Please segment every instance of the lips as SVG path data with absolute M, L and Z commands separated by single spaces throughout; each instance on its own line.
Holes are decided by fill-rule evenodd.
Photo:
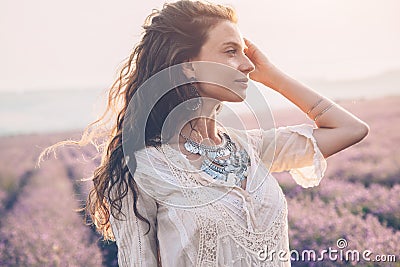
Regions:
M 238 79 L 234 80 L 234 81 L 239 87 L 243 89 L 247 89 L 248 87 L 248 83 L 249 79 L 247 78 L 242 78 Z

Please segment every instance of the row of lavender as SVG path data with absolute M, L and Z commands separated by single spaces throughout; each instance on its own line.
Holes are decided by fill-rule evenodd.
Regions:
M 288 181 L 289 177 L 280 176 L 281 180 L 291 185 L 284 188 L 288 201 L 289 211 L 289 230 L 291 249 L 301 254 L 311 250 L 316 253 L 310 259 L 307 253 L 297 262 L 293 262 L 293 266 L 304 266 L 304 260 L 314 259 L 318 266 L 345 266 L 355 264 L 365 266 L 383 266 L 379 264 L 375 265 L 362 259 L 362 253 L 367 250 L 371 251 L 370 259 L 374 259 L 375 255 L 396 255 L 397 264 L 388 264 L 384 266 L 400 266 L 400 183 L 390 187 L 374 184 L 367 188 L 362 184 L 342 181 L 331 177 L 321 182 L 319 187 L 311 189 L 302 189 Z M 358 250 L 360 262 L 355 258 L 349 261 L 339 260 L 331 262 L 328 254 L 324 254 L 324 262 L 322 263 L 317 260 L 325 250 L 331 249 L 344 252 L 352 250 Z M 339 240 L 345 240 L 346 244 L 344 247 L 338 247 Z M 298 254 L 291 254 L 294 258 Z M 308 262 L 307 266 L 312 265 Z
M 3 138 L 0 143 L 1 149 L 1 161 L 0 175 L 1 185 L 0 190 L 2 198 L 1 204 L 0 233 L 0 266 L 101 266 L 104 259 L 102 252 L 98 245 L 98 238 L 89 227 L 84 224 L 83 218 L 77 211 L 84 196 L 80 191 L 71 175 L 71 165 L 69 161 L 71 150 L 61 150 L 57 155 L 57 159 L 51 158 L 42 163 L 41 168 L 35 168 L 35 163 L 41 148 L 67 136 L 30 136 L 29 138 L 19 137 L 11 137 Z M 80 173 L 79 166 L 75 166 L 74 170 Z

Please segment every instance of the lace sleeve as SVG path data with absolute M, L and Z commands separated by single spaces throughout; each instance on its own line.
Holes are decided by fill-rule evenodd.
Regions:
M 272 147 L 271 143 L 265 142 L 262 149 L 263 153 L 261 159 L 268 164 L 271 158 L 270 154 L 273 148 L 275 148 L 274 158 L 271 167 L 271 172 L 277 172 L 288 171 L 296 182 L 303 187 L 310 187 L 317 186 L 323 177 L 327 167 L 327 163 L 317 145 L 317 143 L 313 135 L 313 131 L 314 129 L 312 125 L 303 124 L 291 126 L 281 127 L 276 129 L 274 146 Z M 270 132 L 265 131 L 263 136 L 267 139 L 271 136 Z
M 287 126 L 265 130 L 261 129 L 241 130 L 230 128 L 228 129 L 238 136 L 242 142 L 248 144 L 256 156 L 272 172 L 276 172 L 289 171 L 295 182 L 304 187 L 310 187 L 317 186 L 320 182 L 324 174 L 327 167 L 327 163 L 321 152 L 313 135 L 313 125 L 302 124 L 301 125 Z
M 119 266 L 158 266 L 158 258 L 156 226 L 157 206 L 155 200 L 139 188 L 137 206 L 139 213 L 149 220 L 151 228 L 149 232 L 145 235 L 148 229 L 148 224 L 135 216 L 133 209 L 133 194 L 129 189 L 127 194 L 122 201 L 122 211 L 125 216 L 121 215 L 119 220 L 111 216 L 110 219 L 112 229 L 118 249 L 118 262 Z M 140 176 L 140 173 L 135 173 L 135 176 Z

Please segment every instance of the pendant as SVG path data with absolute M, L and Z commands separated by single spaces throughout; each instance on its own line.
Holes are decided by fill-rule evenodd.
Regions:
M 231 185 L 241 186 L 241 181 L 247 178 L 247 173 L 248 167 L 251 164 L 249 156 L 245 150 L 238 150 L 236 145 L 227 134 L 223 133 L 223 146 L 214 147 L 210 147 L 199 144 L 190 139 L 184 137 L 186 140 L 184 147 L 187 151 L 193 154 L 198 154 L 204 157 L 200 169 L 210 176 L 214 179 L 224 181 Z
M 195 146 L 193 146 L 190 142 L 185 142 L 184 145 L 185 149 L 189 152 L 195 154 L 199 153 L 198 152 L 198 148 Z
M 212 152 L 208 152 L 208 154 L 207 154 L 209 158 L 214 159 L 216 158 L 217 154 L 215 151 L 210 151 Z

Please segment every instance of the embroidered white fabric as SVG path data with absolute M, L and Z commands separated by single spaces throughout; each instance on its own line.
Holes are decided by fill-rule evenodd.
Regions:
M 281 188 L 270 172 L 289 171 L 294 180 L 304 188 L 318 185 L 326 169 L 326 161 L 321 153 L 313 136 L 313 126 L 304 124 L 267 130 L 241 130 L 227 128 L 232 139 L 239 145 L 247 149 L 251 159 L 251 165 L 245 189 L 225 182 L 217 182 L 203 172 L 197 172 L 185 157 L 169 146 L 163 146 L 161 150 L 151 147 L 136 152 L 137 168 L 134 176 L 139 188 L 138 208 L 140 213 L 149 219 L 151 227 L 148 234 L 144 235 L 148 228 L 146 223 L 136 218 L 133 212 L 133 197 L 131 192 L 123 199 L 122 212 L 127 216 L 121 221 L 111 217 L 110 221 L 118 248 L 118 262 L 120 266 L 263 266 L 290 266 L 287 215 L 287 204 Z M 277 252 L 269 257 L 268 250 Z M 278 254 L 279 250 L 287 254 Z

